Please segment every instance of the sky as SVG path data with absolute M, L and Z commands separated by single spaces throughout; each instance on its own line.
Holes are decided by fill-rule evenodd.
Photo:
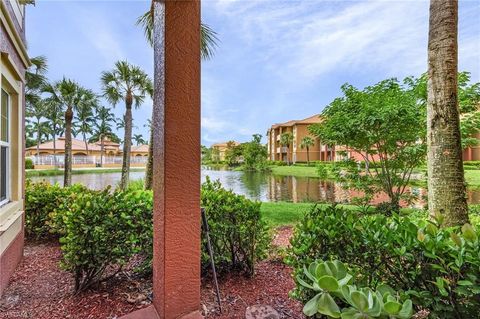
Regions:
M 217 32 L 219 42 L 213 58 L 202 63 L 202 144 L 209 146 L 213 143 L 233 140 L 244 142 L 251 139 L 252 134 L 259 133 L 263 135 L 272 124 L 295 119 L 302 119 L 321 112 L 333 99 L 341 95 L 340 86 L 346 82 L 361 88 L 391 77 L 402 79 L 407 76 L 417 76 L 427 70 L 428 1 L 414 0 L 399 1 L 383 0 L 361 1 L 283 0 L 202 0 L 202 20 Z M 117 60 L 126 60 L 140 67 L 153 77 L 153 53 L 140 28 L 135 25 L 136 18 L 148 10 L 151 1 L 66 1 L 38 0 L 36 6 L 28 6 L 26 32 L 30 56 L 45 55 L 49 63 L 49 78 L 53 81 L 66 77 L 73 79 L 101 94 L 100 72 L 111 69 Z M 480 82 L 480 0 L 461 0 L 459 8 L 459 70 L 472 72 L 472 82 Z M 148 138 L 147 119 L 151 117 L 152 101 L 147 100 L 140 108 L 134 111 L 134 133 Z M 113 109 L 118 118 L 124 113 L 124 107 L 120 104 Z M 118 133 L 123 139 L 123 132 Z

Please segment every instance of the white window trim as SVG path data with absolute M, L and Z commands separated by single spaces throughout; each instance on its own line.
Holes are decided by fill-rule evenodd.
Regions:
M 6 198 L 0 202 L 0 207 L 1 207 L 7 204 L 11 201 L 11 179 L 10 175 L 11 167 L 11 159 L 10 161 L 11 151 L 10 153 L 11 147 L 10 143 L 11 137 L 11 132 L 12 126 L 10 122 L 11 111 L 11 95 L 5 90 L 1 87 L 0 92 L 4 91 L 8 97 L 7 104 L 8 102 L 7 109 L 7 126 L 8 124 L 7 138 L 8 142 L 0 141 L 0 146 L 7 147 L 6 162 L 6 188 L 7 186 L 6 193 Z M 1 125 L 1 120 L 0 124 Z M 1 131 L 1 126 L 0 128 Z

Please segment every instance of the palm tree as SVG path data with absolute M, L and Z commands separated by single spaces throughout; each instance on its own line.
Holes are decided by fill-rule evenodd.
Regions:
M 428 49 L 428 97 L 427 104 L 428 192 L 428 206 L 430 215 L 435 216 L 444 215 L 444 222 L 446 226 L 460 225 L 469 222 L 462 155 L 458 99 L 458 0 L 430 0 L 430 11 Z
M 133 139 L 138 147 L 140 145 L 145 145 L 146 143 L 146 142 L 142 135 L 140 134 L 135 134 L 133 137 Z
M 48 69 L 46 57 L 42 56 L 31 58 L 32 66 L 26 71 L 25 76 L 26 85 L 25 86 L 25 99 L 27 108 L 32 107 L 32 105 L 41 100 L 41 94 L 43 88 L 47 82 L 46 76 L 45 75 Z
M 64 163 L 65 167 L 64 172 L 64 186 L 71 186 L 72 157 L 72 123 L 74 115 L 74 110 L 76 110 L 79 105 L 83 105 L 85 103 L 92 103 L 93 100 L 97 99 L 96 95 L 90 90 L 84 88 L 72 80 L 63 78 L 64 79 L 53 84 L 50 84 L 45 87 L 45 92 L 50 94 L 50 99 L 61 105 L 65 112 L 64 116 L 65 122 L 65 159 Z
M 102 82 L 104 95 L 113 106 L 124 100 L 126 110 L 124 115 L 125 127 L 125 134 L 123 148 L 122 176 L 121 178 L 120 187 L 123 191 L 127 188 L 129 180 L 130 160 L 130 155 L 132 139 L 132 108 L 133 104 L 137 108 L 142 104 L 147 95 L 153 96 L 153 84 L 147 74 L 138 67 L 132 65 L 125 61 L 117 61 L 113 70 L 106 72 L 102 72 L 101 80 Z
M 111 112 L 109 108 L 102 106 L 98 106 L 96 109 L 96 114 L 95 116 L 96 120 L 94 123 L 94 129 L 92 137 L 90 138 L 90 142 L 95 142 L 100 141 L 101 145 L 101 151 L 100 166 L 103 167 L 104 147 L 104 141 L 106 137 L 112 138 L 114 134 L 113 132 L 112 125 L 115 121 L 115 115 Z
M 57 167 L 56 146 L 56 135 L 62 135 L 64 131 L 64 120 L 62 112 L 62 105 L 58 101 L 51 99 L 47 99 L 47 108 L 46 112 L 45 117 L 48 121 L 48 123 L 52 137 L 54 152 L 54 167 Z
M 98 106 L 98 98 L 90 99 L 81 102 L 77 107 L 77 115 L 76 117 L 78 121 L 76 128 L 76 134 L 82 134 L 83 140 L 85 144 L 87 155 L 89 154 L 88 143 L 87 138 L 87 134 L 93 134 L 93 123 L 95 122 L 94 113 L 95 108 Z
M 287 154 L 286 161 L 287 165 L 290 165 L 289 152 L 290 154 L 290 145 L 293 141 L 293 135 L 289 132 L 284 132 L 286 133 L 282 133 L 280 139 L 280 144 L 287 149 Z
M 201 56 L 203 60 L 207 60 L 213 57 L 218 41 L 217 33 L 209 26 L 203 23 L 201 25 Z M 145 36 L 148 42 L 153 46 L 153 29 L 154 25 L 153 12 L 153 2 L 150 10 L 138 18 L 136 24 L 141 26 L 144 30 Z
M 27 105 L 26 112 L 27 117 L 35 119 L 31 125 L 31 130 L 36 133 L 36 156 L 39 156 L 39 147 L 42 141 L 42 136 L 44 136 L 48 128 L 45 121 L 41 120 L 45 118 L 47 111 L 47 102 L 39 96 L 35 96 L 33 94 L 31 99 Z
M 309 136 L 305 136 L 301 141 L 300 147 L 303 149 L 306 149 L 307 153 L 307 165 L 309 165 L 309 149 L 310 147 L 315 145 L 315 143 L 314 139 Z

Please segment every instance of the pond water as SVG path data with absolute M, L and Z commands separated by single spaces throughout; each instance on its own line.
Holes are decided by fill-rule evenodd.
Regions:
M 203 167 L 201 172 L 202 174 L 202 181 L 203 183 L 208 175 L 212 180 L 219 180 L 224 187 L 253 200 L 277 202 L 275 201 L 302 202 L 327 202 L 348 203 L 352 197 L 359 196 L 359 194 L 342 188 L 340 184 L 330 181 L 323 181 L 317 178 L 309 177 L 278 176 L 268 173 L 248 172 L 214 169 L 207 167 Z M 94 189 L 102 189 L 109 185 L 116 186 L 120 180 L 121 173 L 93 173 L 89 174 L 72 175 L 72 179 L 73 183 L 80 183 Z M 47 177 L 31 177 L 33 181 L 47 180 L 51 183 L 57 182 L 62 183 L 64 176 L 51 176 Z M 468 195 L 469 202 L 476 204 L 480 203 L 480 190 L 469 190 Z M 421 198 L 427 194 L 424 188 L 412 186 L 409 191 Z M 130 179 L 135 180 L 144 178 L 146 172 L 142 171 L 138 171 L 130 173 Z M 385 195 L 381 194 L 374 199 L 374 204 L 388 200 Z M 424 205 L 424 201 L 421 199 L 411 205 L 413 207 L 420 207 Z

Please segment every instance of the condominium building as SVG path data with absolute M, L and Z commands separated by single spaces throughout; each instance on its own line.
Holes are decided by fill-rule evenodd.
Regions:
M 30 64 L 25 45 L 25 25 L 24 21 L 25 7 L 17 0 L 0 0 L 0 147 L 0 296 L 8 283 L 10 277 L 22 257 L 23 252 L 24 230 L 23 222 L 24 208 L 24 176 L 23 172 L 24 144 L 25 77 L 25 70 Z
M 211 148 L 212 150 L 212 161 L 225 161 L 225 155 L 228 148 L 231 147 L 239 146 L 240 144 L 239 142 L 233 141 L 229 141 L 227 142 L 223 142 L 212 144 Z
M 320 140 L 309 133 L 308 127 L 313 124 L 321 123 L 322 120 L 319 114 L 300 120 L 291 120 L 287 122 L 272 125 L 270 129 L 267 132 L 267 149 L 269 159 L 273 161 L 289 161 L 294 163 L 299 162 L 307 162 L 307 158 L 311 161 L 331 161 L 335 160 L 335 149 L 324 144 L 322 144 Z M 281 136 L 285 133 L 291 133 L 294 139 L 290 145 L 282 145 L 281 140 Z M 308 151 L 304 148 L 301 147 L 302 141 L 305 136 L 311 137 L 314 141 L 314 145 L 309 147 Z

